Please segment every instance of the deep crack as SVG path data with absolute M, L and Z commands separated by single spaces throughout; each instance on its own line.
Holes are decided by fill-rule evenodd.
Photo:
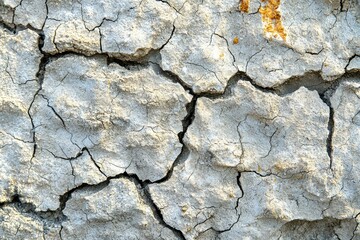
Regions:
M 183 141 L 185 135 L 189 127 L 192 123 L 195 117 L 195 112 L 196 104 L 198 97 L 199 96 L 194 95 L 191 101 L 191 102 L 188 103 L 186 107 L 187 111 L 187 115 L 185 117 L 182 121 L 183 129 L 184 130 L 179 133 L 178 134 L 179 141 L 182 145 L 182 148 L 180 153 L 175 160 L 172 165 L 170 169 L 164 177 L 156 181 L 152 182 L 153 183 L 161 183 L 166 181 L 170 179 L 173 173 L 174 169 L 180 162 L 184 161 L 189 153 L 189 149 Z
M 333 170 L 333 145 L 332 147 L 333 136 L 335 124 L 334 123 L 334 111 L 330 104 L 329 109 L 329 114 L 328 129 L 329 133 L 327 139 L 327 152 L 330 159 L 330 169 Z

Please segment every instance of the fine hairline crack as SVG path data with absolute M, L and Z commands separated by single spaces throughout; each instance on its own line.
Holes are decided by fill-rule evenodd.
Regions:
M 168 228 L 183 240 L 185 238 L 181 231 L 169 225 L 164 220 L 161 211 L 154 202 L 148 189 L 148 184 L 161 183 L 167 181 L 172 175 L 175 166 L 185 159 L 189 151 L 183 140 L 188 129 L 194 120 L 196 104 L 199 97 L 207 97 L 212 98 L 225 97 L 229 92 L 237 81 L 248 81 L 257 89 L 263 92 L 270 92 L 281 96 L 282 93 L 278 87 L 272 88 L 264 88 L 258 85 L 243 72 L 239 72 L 229 80 L 224 92 L 220 94 L 203 93 L 199 94 L 195 94 L 190 87 L 185 84 L 182 80 L 169 72 L 162 71 L 162 74 L 167 74 L 173 81 L 177 82 L 187 91 L 193 96 L 191 101 L 187 105 L 187 116 L 182 120 L 183 130 L 178 134 L 179 142 L 183 145 L 180 153 L 169 170 L 164 178 L 153 182 L 139 180 L 138 176 L 133 174 L 123 173 L 112 177 L 108 177 L 105 181 L 92 185 L 84 183 L 77 187 L 72 189 L 60 196 L 60 208 L 54 211 L 36 212 L 30 204 L 30 212 L 36 216 L 43 216 L 44 213 L 51 215 L 49 219 L 53 219 L 53 221 L 62 223 L 67 217 L 61 212 L 66 206 L 67 201 L 71 198 L 72 193 L 88 188 L 95 190 L 104 188 L 109 184 L 112 179 L 116 179 L 124 177 L 130 179 L 138 185 L 140 185 L 143 192 L 144 199 L 153 211 L 154 215 L 162 225 Z M 72 52 L 68 52 L 51 55 L 42 51 L 44 36 L 42 32 L 39 35 L 39 48 L 43 55 L 40 61 L 39 69 L 36 75 L 38 79 L 40 87 L 36 92 L 30 105 L 28 111 L 32 126 L 34 147 L 33 158 L 35 155 L 36 149 L 35 128 L 32 116 L 30 110 L 37 96 L 41 90 L 44 79 L 44 75 L 46 70 L 46 65 L 54 59 L 60 58 L 69 54 L 74 54 L 83 56 L 83 54 Z M 111 57 L 105 53 L 93 55 L 96 56 L 105 56 L 109 62 L 115 62 L 122 66 L 137 65 L 142 65 L 151 63 L 146 56 L 138 61 L 129 61 Z M 327 149 L 330 159 L 330 168 L 332 168 L 332 138 L 334 123 L 334 113 L 330 104 L 323 100 L 330 107 L 329 125 L 328 123 L 329 134 L 327 142 Z M 21 203 L 20 196 L 14 195 L 11 203 L 4 203 L 0 204 L 2 206 L 9 204 L 27 205 L 30 203 Z M 173 30 L 169 39 L 161 48 L 163 48 L 171 38 L 175 30 L 175 26 L 173 26 Z M 239 181 L 238 182 L 243 197 L 243 192 Z M 239 172 L 238 181 L 241 175 Z
M 183 120 L 183 131 L 178 134 L 179 140 L 183 145 L 181 152 L 178 157 L 174 162 L 173 166 L 170 169 L 165 177 L 159 180 L 151 183 L 159 183 L 163 182 L 167 180 L 171 177 L 174 168 L 184 156 L 184 155 L 188 154 L 188 149 L 183 143 L 183 139 L 186 132 L 188 128 L 191 124 L 194 118 L 195 109 L 197 100 L 200 97 L 211 97 L 209 98 L 218 97 L 222 97 L 228 93 L 229 88 L 235 84 L 238 80 L 239 82 L 240 76 L 246 80 L 244 81 L 249 81 L 253 86 L 262 91 L 275 93 L 277 90 L 269 89 L 265 89 L 261 87 L 256 85 L 252 80 L 243 73 L 239 72 L 233 78 L 233 80 L 230 80 L 223 94 L 214 95 L 205 93 L 203 94 L 195 94 L 182 82 L 180 82 L 181 87 L 182 86 L 193 95 L 193 99 L 191 101 L 187 106 L 187 111 L 188 111 L 187 115 Z M 78 53 L 74 53 L 63 53 L 52 56 L 46 54 L 41 60 L 38 74 L 39 82 L 42 84 L 44 77 L 45 68 L 47 63 L 53 58 L 57 59 L 62 57 L 68 54 L 82 55 Z M 135 65 L 142 64 L 144 63 L 132 62 L 120 62 L 116 59 L 111 60 L 116 63 L 120 63 L 123 65 Z M 174 81 L 179 82 L 179 81 L 176 77 Z M 35 152 L 36 148 L 36 143 L 33 151 Z M 40 91 L 41 87 L 37 90 Z M 113 59 L 109 58 L 107 55 L 108 59 Z M 35 96 L 39 93 L 37 92 Z M 31 114 L 30 117 L 32 119 Z
M 140 196 L 142 196 L 145 203 L 149 206 L 152 211 L 154 216 L 159 222 L 163 227 L 167 228 L 173 232 L 179 239 L 185 239 L 183 233 L 179 230 L 171 226 L 164 221 L 163 216 L 159 208 L 153 201 L 148 189 L 148 184 L 140 179 L 137 175 L 124 172 L 115 176 L 107 177 L 106 180 L 100 182 L 95 184 L 90 184 L 84 183 L 76 187 L 69 190 L 63 194 L 59 196 L 59 207 L 55 210 L 39 211 L 35 211 L 36 207 L 33 203 L 22 202 L 20 194 L 15 194 L 11 197 L 11 201 L 5 202 L 0 202 L 0 208 L 4 208 L 6 206 L 13 206 L 17 209 L 23 214 L 27 215 L 42 222 L 44 226 L 49 225 L 55 225 L 60 227 L 60 235 L 63 228 L 62 224 L 68 220 L 67 216 L 62 212 L 66 207 L 67 202 L 72 198 L 72 194 L 76 192 L 90 190 L 94 192 L 100 191 L 108 186 L 113 179 L 119 179 L 123 178 L 132 181 L 136 185 L 139 192 Z
M 200 97 L 214 98 L 225 97 L 231 93 L 232 89 L 238 81 L 245 81 L 250 82 L 252 86 L 261 91 L 283 96 L 291 93 L 303 86 L 302 80 L 296 81 L 296 88 L 290 89 L 293 85 L 292 81 L 288 81 L 278 86 L 271 88 L 265 88 L 258 85 L 249 77 L 243 72 L 238 71 L 228 82 L 223 93 L 206 93 L 195 94 L 190 87 L 177 76 L 171 72 L 162 70 L 161 66 L 156 62 L 144 59 L 142 62 L 134 61 L 123 61 L 119 59 L 110 57 L 106 54 L 97 54 L 93 56 L 84 56 L 88 58 L 90 57 L 105 56 L 108 60 L 108 64 L 112 63 L 116 63 L 127 68 L 130 66 L 145 66 L 151 64 L 157 67 L 159 73 L 169 78 L 174 82 L 178 83 L 188 92 L 193 95 L 193 99 L 187 106 L 188 113 L 183 122 L 183 131 L 179 133 L 179 140 L 183 145 L 181 152 L 174 162 L 174 163 L 164 178 L 156 181 L 153 183 L 159 183 L 168 180 L 171 176 L 173 169 L 179 162 L 182 159 L 188 154 L 188 149 L 184 145 L 182 140 L 193 118 L 197 99 Z M 331 145 L 333 122 L 333 111 L 331 108 L 330 104 L 322 99 L 330 107 L 329 125 L 328 123 L 329 134 L 327 142 L 327 150 L 330 160 L 330 169 L 332 166 L 332 152 Z M 49 60 L 60 58 L 69 54 L 73 54 L 83 56 L 82 54 L 71 52 L 67 52 L 54 55 L 48 55 L 45 62 L 49 62 Z M 321 98 L 323 94 L 324 90 L 317 89 L 317 85 L 310 85 L 310 89 L 317 90 Z M 329 84 L 325 82 L 319 82 L 321 88 L 322 84 Z M 301 79 L 307 79 L 307 75 L 305 77 Z M 308 83 L 304 82 L 304 86 Z M 290 92 L 286 89 L 292 90 Z
M 16 204 L 22 211 L 31 216 L 39 219 L 40 218 L 44 225 L 50 223 L 60 225 L 59 237 L 62 238 L 61 233 L 63 229 L 62 223 L 68 219 L 63 212 L 66 206 L 67 201 L 70 199 L 72 194 L 77 191 L 88 188 L 95 190 L 104 188 L 109 184 L 112 179 L 117 179 L 123 177 L 130 179 L 139 185 L 144 193 L 142 195 L 145 201 L 151 208 L 155 217 L 160 223 L 160 224 L 169 229 L 180 239 L 185 239 L 185 238 L 182 232 L 167 224 L 164 220 L 161 211 L 153 201 L 146 185 L 153 183 L 148 180 L 142 181 L 135 174 L 122 173 L 118 175 L 109 177 L 104 174 L 92 157 L 90 152 L 87 148 L 83 148 L 80 153 L 74 159 L 82 155 L 85 150 L 98 169 L 107 179 L 103 181 L 95 184 L 90 184 L 84 183 L 74 188 L 59 196 L 59 208 L 55 210 L 39 211 L 35 211 L 36 206 L 31 203 L 25 203 L 21 202 L 21 195 L 15 194 L 10 202 L 0 203 L 0 207 L 4 207 L 6 205 L 12 205 Z M 61 53 L 53 55 L 43 52 L 42 48 L 44 44 L 44 36 L 43 32 L 38 32 L 39 36 L 39 50 L 43 55 L 40 60 L 39 69 L 36 75 L 39 86 L 33 97 L 28 109 L 28 115 L 30 119 L 32 127 L 33 151 L 32 158 L 35 157 L 37 147 L 35 126 L 31 110 L 36 98 L 40 95 L 47 101 L 47 105 L 51 108 L 54 113 L 61 121 L 65 128 L 65 122 L 50 104 L 48 99 L 40 93 L 41 91 L 47 64 L 55 60 L 70 54 L 79 55 L 83 56 L 82 54 L 75 52 L 71 52 Z M 183 138 L 194 117 L 194 114 L 197 96 L 193 96 L 193 99 L 187 104 L 186 108 L 188 113 L 182 121 L 183 129 L 178 135 L 179 140 L 183 145 L 181 152 L 179 156 L 183 155 L 187 150 L 183 143 Z M 132 61 L 124 61 L 120 59 L 111 57 L 109 55 L 101 53 L 94 56 L 84 56 L 88 57 L 105 56 L 109 64 L 113 62 L 126 67 L 134 65 L 144 65 L 144 62 Z M 165 181 L 167 179 L 171 176 L 175 164 L 174 164 L 165 177 L 157 182 Z M 169 74 L 163 73 L 174 82 L 178 80 Z M 174 27 L 170 37 L 167 43 L 172 36 L 176 28 Z M 192 94 L 191 88 L 184 89 Z M 180 85 L 184 87 L 184 85 L 180 83 Z M 173 162 L 177 163 L 177 159 Z M 161 48 L 165 46 L 164 44 Z

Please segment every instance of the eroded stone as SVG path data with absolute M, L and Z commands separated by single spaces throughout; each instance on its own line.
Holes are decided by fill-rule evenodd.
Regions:
M 176 239 L 180 239 L 170 229 L 160 223 L 156 218 L 152 210 L 144 198 L 144 194 L 135 183 L 125 178 L 115 179 L 110 181 L 109 185 L 102 189 L 96 190 L 85 190 L 74 193 L 64 209 L 64 213 L 68 216 L 68 220 L 63 223 L 62 235 L 63 239 L 76 239 L 80 237 L 86 239 L 167 239 L 171 240 Z
M 342 188 L 334 197 L 329 208 L 325 213 L 328 217 L 354 218 L 360 211 L 360 203 L 358 197 L 357 197 L 359 189 L 358 184 L 360 180 L 358 176 L 357 172 L 360 167 L 357 160 L 359 149 L 358 137 L 360 133 L 359 120 L 358 116 L 360 109 L 360 86 L 358 78 L 353 78 L 340 84 L 331 99 L 331 104 L 334 111 L 334 121 L 332 145 L 332 150 L 334 171 L 341 173 Z
M 0 202 L 9 201 L 18 190 L 26 185 L 26 170 L 30 166 L 30 162 L 33 152 L 33 144 L 32 125 L 31 120 L 28 114 L 28 110 L 39 87 L 36 75 L 39 68 L 41 55 L 37 45 L 38 35 L 30 30 L 25 30 L 13 35 L 6 30 L 0 29 L 0 127 L 0 162 L 1 166 L 0 171 L 1 178 L 0 183 Z
M 264 23 L 258 8 L 265 10 L 269 8 L 267 1 L 250 1 L 248 12 L 238 12 L 238 1 L 201 1 L 185 2 L 175 23 L 176 30 L 169 42 L 161 51 L 163 68 L 173 72 L 177 75 L 196 92 L 222 92 L 231 76 L 238 70 L 245 73 L 253 79 L 255 83 L 263 87 L 275 87 L 296 76 L 301 76 L 308 72 L 319 71 L 325 80 L 330 81 L 338 78 L 345 73 L 345 68 L 350 58 L 359 52 L 360 30 L 358 17 L 359 11 L 355 1 L 350 1 L 347 12 L 341 12 L 330 3 L 322 1 L 313 2 L 309 0 L 301 3 L 294 1 L 279 1 L 280 5 L 276 10 L 281 16 L 281 24 L 287 37 L 275 37 L 264 30 L 269 23 L 272 28 L 278 28 L 277 23 L 270 22 Z M 237 39 L 235 44 L 232 39 Z
M 49 0 L 47 3 L 49 11 L 48 18 L 44 26 L 45 38 L 44 51 L 54 54 L 60 52 L 72 51 L 90 55 L 97 53 L 106 53 L 112 56 L 135 60 L 145 56 L 152 50 L 161 48 L 168 40 L 171 37 L 173 29 L 173 23 L 176 17 L 176 11 L 164 2 L 147 0 L 143 1 L 135 0 L 120 3 L 116 1 L 101 1 L 85 0 L 79 1 L 71 0 L 59 2 L 54 0 Z
M 32 183 L 37 190 L 29 190 L 28 195 L 39 191 L 48 196 L 44 199 L 43 195 L 34 195 L 32 201 L 41 209 L 55 209 L 59 206 L 58 197 L 70 189 L 85 183 L 93 184 L 103 181 L 110 176 L 115 176 L 124 172 L 136 174 L 142 180 L 156 181 L 164 177 L 167 173 L 181 150 L 181 146 L 177 134 L 182 131 L 182 119 L 187 115 L 186 106 L 192 98 L 180 85 L 159 74 L 153 65 L 145 67 L 131 67 L 127 69 L 114 63 L 107 65 L 105 57 L 88 58 L 71 55 L 54 61 L 47 66 L 43 85 L 31 109 L 36 130 L 36 140 L 38 149 L 31 168 Z M 38 179 L 41 172 L 43 180 Z
M 360 29 L 360 6 L 358 0 L 326 0 L 314 1 L 272 0 L 208 1 L 166 0 L 97 1 L 91 0 L 0 0 L 0 239 L 7 239 L 194 239 L 360 239 L 359 167 L 360 85 L 359 81 Z M 183 89 L 190 89 L 192 96 Z
M 60 225 L 49 224 L 41 220 L 41 218 L 25 211 L 25 209 L 21 209 L 21 206 L 17 206 L 13 204 L 6 206 L 2 206 L 0 210 L 0 231 L 1 239 L 14 239 L 18 240 L 25 239 L 47 239 L 60 240 L 59 232 L 60 230 Z
M 3 14 L 0 18 L 3 21 L 7 24 L 13 26 L 18 25 L 25 26 L 29 26 L 36 29 L 42 29 L 45 22 L 47 16 L 47 12 L 46 1 L 44 0 L 2 0 L 0 4 L 1 13 Z
M 346 69 L 347 70 L 350 72 L 356 72 L 360 71 L 360 57 L 356 56 L 349 62 L 349 64 Z
M 281 97 L 271 93 L 264 93 L 254 88 L 249 82 L 239 81 L 230 97 L 212 100 L 205 98 L 200 98 L 197 103 L 194 123 L 188 129 L 184 141 L 190 152 L 185 161 L 175 167 L 173 176 L 166 182 L 149 186 L 155 202 L 162 210 L 165 221 L 172 226 L 179 227 L 188 239 L 193 239 L 202 234 L 206 234 L 211 229 L 222 239 L 236 239 L 236 236 L 248 236 L 252 238 L 262 238 L 279 229 L 284 223 L 297 219 L 317 220 L 323 218 L 322 213 L 328 206 L 330 200 L 341 187 L 330 172 L 330 161 L 326 148 L 329 109 L 322 101 L 316 92 L 302 88 L 291 94 Z

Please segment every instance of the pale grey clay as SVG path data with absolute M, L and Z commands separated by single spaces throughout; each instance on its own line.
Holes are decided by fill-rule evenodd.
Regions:
M 253 239 L 360 240 L 360 2 L 356 0 L 210 0 L 103 0 L 0 0 L 0 239 L 125 239 L 198 239 L 249 240 Z

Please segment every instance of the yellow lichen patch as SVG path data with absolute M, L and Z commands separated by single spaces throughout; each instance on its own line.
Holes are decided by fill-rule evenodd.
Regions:
M 237 38 L 236 36 L 233 40 L 233 44 L 238 44 L 239 42 L 238 36 Z
M 266 34 L 270 34 L 271 37 L 279 37 L 286 41 L 286 37 L 287 35 L 281 21 L 281 14 L 279 10 L 278 9 L 280 5 L 280 0 L 260 0 L 266 5 L 261 7 L 260 7 L 259 11 L 262 16 L 262 21 L 264 25 L 264 31 Z M 243 12 L 248 12 L 250 3 L 250 0 L 241 0 L 240 7 L 240 11 Z
M 281 17 L 280 11 L 278 9 L 280 5 L 280 0 L 264 0 L 267 4 L 263 7 L 260 8 L 259 11 L 262 16 L 262 20 L 264 24 L 264 29 L 265 33 L 270 33 L 272 36 L 277 37 L 281 37 L 285 42 L 286 40 L 286 35 L 284 27 L 282 26 Z
M 246 12 L 246 14 L 249 10 L 249 8 L 250 0 L 241 0 L 241 2 L 239 8 L 241 12 Z
M 188 206 L 184 205 L 185 206 L 182 206 L 181 210 L 182 212 L 186 212 L 188 210 Z

